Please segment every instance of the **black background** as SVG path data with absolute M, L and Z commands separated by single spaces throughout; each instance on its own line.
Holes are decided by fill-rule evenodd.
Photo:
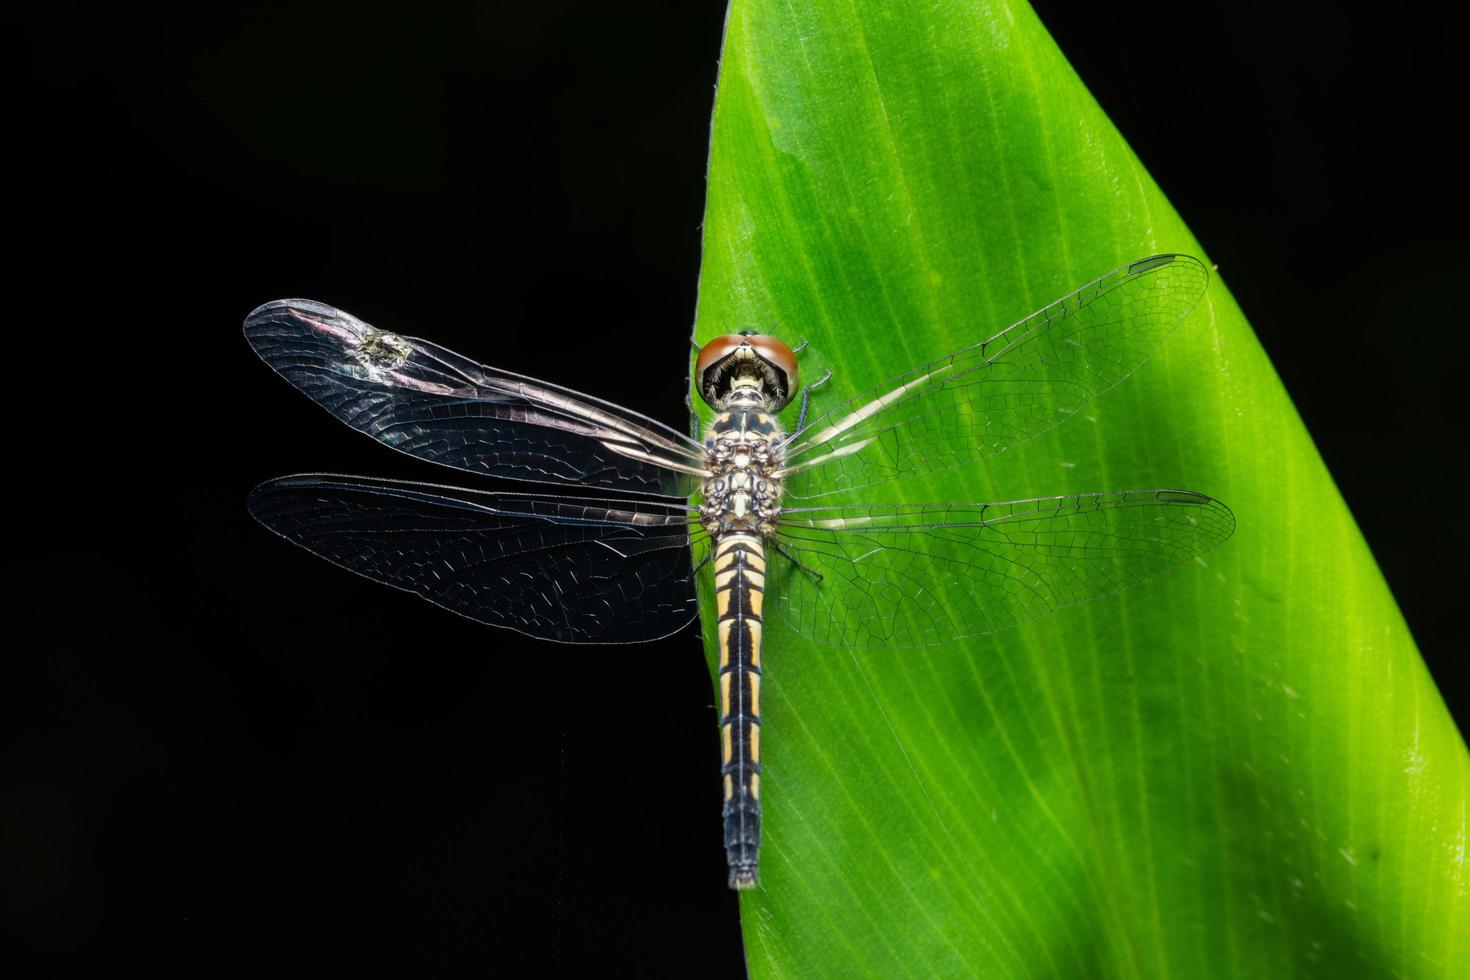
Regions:
M 145 11 L 53 5 L 45 15 L 5 14 L 12 46 L 9 231 L 5 605 L 7 652 L 0 660 L 0 943 L 14 975 L 87 975 L 124 963 L 165 975 L 293 973 L 736 975 L 742 970 L 735 900 L 724 888 L 711 688 L 694 633 L 646 648 L 574 650 L 475 626 L 317 563 L 249 524 L 242 503 L 249 486 L 270 475 L 313 469 L 444 479 L 349 433 L 269 374 L 238 336 L 241 317 L 276 296 L 312 296 L 507 368 L 606 395 L 680 425 L 722 4 L 692 3 L 637 10 L 592 1 L 435 6 L 163 5 Z M 1412 5 L 1376 8 L 1370 22 L 1324 4 L 1067 4 L 1046 0 L 1042 19 L 1229 279 L 1339 482 L 1462 726 L 1470 711 L 1461 652 L 1465 217 L 1461 145 L 1467 86 L 1456 26 Z

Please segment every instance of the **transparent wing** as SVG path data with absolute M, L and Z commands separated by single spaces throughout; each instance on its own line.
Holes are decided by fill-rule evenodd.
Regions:
M 471 619 L 538 637 L 568 643 L 631 643 L 656 639 L 679 630 L 697 615 L 690 547 L 689 508 L 660 502 L 583 499 L 481 492 L 445 486 L 314 474 L 281 478 L 261 485 L 250 494 L 249 511 L 266 527 L 312 553 L 370 579 L 407 591 Z
M 822 415 L 788 440 L 786 490 L 789 497 L 806 498 L 841 492 L 897 478 L 942 470 L 1000 453 L 1058 425 L 1099 394 L 1119 383 L 1141 365 L 1202 298 L 1209 276 L 1201 262 L 1186 255 L 1159 255 L 1123 266 L 1011 326 L 993 338 L 930 363 L 858 395 Z
M 795 631 L 826 645 L 916 647 L 1006 629 L 1061 609 L 1129 588 L 1210 550 L 1232 535 L 1235 520 L 1226 505 L 1201 494 L 1174 490 L 1134 490 L 986 504 L 808 508 L 783 511 L 778 541 L 791 560 L 772 549 L 768 557 L 768 602 Z
M 278 373 L 343 422 L 393 448 L 425 460 L 471 472 L 509 478 L 683 497 L 693 492 L 703 467 L 702 449 L 688 437 L 641 415 L 589 396 L 479 364 L 429 342 L 380 331 L 345 312 L 307 300 L 279 300 L 256 309 L 245 321 L 244 332 L 253 349 Z

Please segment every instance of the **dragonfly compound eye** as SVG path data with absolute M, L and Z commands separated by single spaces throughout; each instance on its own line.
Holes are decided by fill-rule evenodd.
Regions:
M 703 347 L 696 361 L 695 370 L 696 385 L 701 397 L 707 404 L 718 408 L 731 389 L 732 382 L 741 375 L 760 377 L 774 410 L 784 407 L 792 398 L 797 388 L 798 372 L 796 356 L 788 345 L 773 336 L 757 334 L 733 334 L 715 338 Z

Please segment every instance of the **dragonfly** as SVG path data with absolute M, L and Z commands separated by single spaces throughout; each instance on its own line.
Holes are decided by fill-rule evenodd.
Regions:
M 797 634 L 837 648 L 918 648 L 1002 630 L 1133 586 L 1201 556 L 1233 534 L 1235 518 L 1221 501 L 1187 489 L 1133 489 L 999 502 L 875 504 L 873 488 L 977 463 L 1049 431 L 1137 370 L 1198 303 L 1209 283 L 1205 266 L 1188 255 L 1164 253 L 1117 268 L 990 337 L 855 394 L 809 418 L 813 385 L 800 387 L 798 353 L 774 335 L 747 332 L 719 337 L 701 347 L 693 366 L 694 388 L 715 414 L 705 431 L 683 432 L 602 399 L 473 361 L 430 342 L 376 328 L 341 310 L 305 299 L 261 305 L 244 322 L 247 342 L 277 373 L 345 424 L 404 454 L 477 476 L 539 482 L 543 494 L 327 474 L 290 475 L 261 484 L 249 496 L 250 513 L 273 532 L 328 561 L 482 623 L 565 644 L 627 644 L 656 640 L 685 628 L 700 615 L 699 589 L 712 590 L 717 645 L 724 840 L 732 889 L 756 886 L 761 838 L 761 694 L 765 624 L 773 617 Z M 800 412 L 788 431 L 778 415 L 800 392 Z

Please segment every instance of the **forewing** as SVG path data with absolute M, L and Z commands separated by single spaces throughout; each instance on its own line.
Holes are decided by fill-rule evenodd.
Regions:
M 369 579 L 408 591 L 470 619 L 537 637 L 568 643 L 631 643 L 657 639 L 679 630 L 698 614 L 691 562 L 689 508 L 661 502 L 584 499 L 478 492 L 459 488 L 328 475 L 300 475 L 268 481 L 250 494 L 249 511 L 264 525 L 302 548 Z
M 1204 553 L 1231 536 L 1235 520 L 1226 505 L 1199 493 L 1172 490 L 1135 490 L 998 503 L 796 509 L 782 513 L 779 542 L 789 559 L 772 549 L 768 563 L 768 601 L 791 628 L 820 643 L 838 646 L 919 647 L 1006 629 L 1063 608 L 1127 589 Z
M 1143 363 L 1204 295 L 1209 275 L 1200 261 L 1185 255 L 1159 255 L 1124 266 L 1066 296 L 987 340 L 925 365 L 860 394 L 828 411 L 792 437 L 787 456 L 787 492 L 790 497 L 810 498 L 969 463 L 1014 447 L 1064 421 L 1097 395 L 1116 385 Z
M 256 309 L 245 321 L 244 332 L 253 349 L 277 372 L 343 422 L 393 448 L 425 460 L 471 472 L 509 478 L 682 497 L 693 492 L 702 463 L 701 447 L 684 435 L 627 409 L 566 389 L 479 364 L 429 342 L 382 331 L 342 311 L 308 300 L 279 300 Z

